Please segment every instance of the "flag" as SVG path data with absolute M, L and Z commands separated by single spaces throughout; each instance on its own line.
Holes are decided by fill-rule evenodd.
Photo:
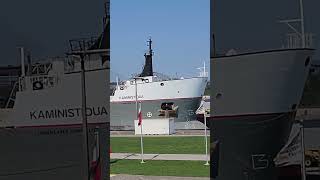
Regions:
M 221 141 L 217 140 L 213 142 L 212 141 L 211 150 L 211 156 L 210 154 L 212 165 L 213 167 L 209 170 L 211 170 L 210 175 L 211 173 L 211 177 L 216 178 L 218 176 L 219 168 L 220 151 L 220 142 Z
M 142 117 L 141 106 L 141 102 L 139 105 L 138 119 L 138 125 L 139 127 L 142 123 Z
M 283 166 L 293 165 L 297 165 L 302 163 L 302 157 L 301 152 L 302 154 L 301 133 L 301 126 L 297 124 L 292 127 L 292 129 L 289 139 L 287 143 L 280 151 L 277 155 L 274 160 L 276 166 L 280 167 Z
M 90 165 L 91 165 L 90 175 L 91 179 L 96 180 L 102 180 L 101 174 L 102 172 L 100 161 L 99 143 L 99 136 L 97 132 L 95 134 L 95 144 L 94 144 L 92 160 Z

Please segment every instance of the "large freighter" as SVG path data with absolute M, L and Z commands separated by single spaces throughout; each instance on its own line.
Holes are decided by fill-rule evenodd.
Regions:
M 286 143 L 289 137 L 298 107 L 300 103 L 311 64 L 311 58 L 314 52 L 312 48 L 312 36 L 304 32 L 304 23 L 302 1 L 300 1 L 300 19 L 288 20 L 282 21 L 296 32 L 288 35 L 287 47 L 280 49 L 243 53 L 238 54 L 234 52 L 221 56 L 217 57 L 214 40 L 211 49 L 211 84 L 215 84 L 210 93 L 211 130 L 212 140 L 212 159 L 211 177 L 217 180 L 278 180 L 274 159 L 277 154 Z M 290 23 L 297 22 L 301 23 L 301 27 L 297 31 Z M 211 3 L 211 17 L 213 17 L 213 3 Z M 213 34 L 213 28 L 211 28 L 211 34 Z
M 274 50 L 229 56 L 219 57 L 215 57 L 211 58 L 212 80 L 215 86 L 211 92 L 211 113 L 212 117 L 211 128 L 212 135 L 219 144 L 219 160 L 214 160 L 213 167 L 217 161 L 219 163 L 217 180 L 241 179 L 274 180 L 276 179 L 273 160 L 275 156 L 286 142 L 288 138 L 298 105 L 301 98 L 306 78 L 308 73 L 313 49 L 290 49 Z
M 142 101 L 143 118 L 158 118 L 162 116 L 161 111 L 167 108 L 172 109 L 176 111 L 175 118 L 175 128 L 180 129 L 191 128 L 187 125 L 191 120 L 195 120 L 196 116 L 195 112 L 199 106 L 202 97 L 207 83 L 207 78 L 205 70 L 200 77 L 175 79 L 163 80 L 153 74 L 152 61 L 153 52 L 151 46 L 152 41 L 149 39 L 149 48 L 148 53 L 145 54 L 145 65 L 143 70 L 138 79 L 131 79 L 119 84 L 118 82 L 110 98 L 111 108 L 110 110 L 111 114 L 111 124 L 110 128 L 113 130 L 134 130 L 135 108 L 135 96 L 136 90 L 135 82 L 137 82 L 137 87 L 138 101 Z

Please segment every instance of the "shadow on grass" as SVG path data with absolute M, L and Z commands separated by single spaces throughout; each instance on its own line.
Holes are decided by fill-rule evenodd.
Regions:
M 110 164 L 114 164 L 124 159 L 112 159 L 111 161 L 110 159 Z

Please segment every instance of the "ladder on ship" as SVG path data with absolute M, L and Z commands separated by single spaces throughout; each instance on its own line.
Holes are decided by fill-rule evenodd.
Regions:
M 38 64 L 32 65 L 31 74 L 32 75 L 41 75 L 48 74 L 48 72 L 52 69 L 52 65 L 51 63 L 47 63 L 45 64 Z M 16 92 L 22 87 L 18 87 L 20 86 L 19 79 L 15 82 L 14 83 L 13 88 L 12 88 L 9 96 L 6 103 L 5 108 L 11 108 L 15 105 L 14 104 L 16 97 Z
M 5 106 L 5 108 L 12 108 L 14 105 L 16 94 L 16 93 L 18 90 L 18 81 L 16 81 L 13 86 L 12 91 L 11 89 L 10 95 Z

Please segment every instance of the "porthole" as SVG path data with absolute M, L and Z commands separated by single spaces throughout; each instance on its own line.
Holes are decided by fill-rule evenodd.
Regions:
M 124 90 L 124 87 L 120 87 L 120 90 Z
M 164 83 L 160 83 L 161 86 L 164 86 Z
M 147 83 L 149 82 L 149 79 L 147 79 L 143 80 Z

